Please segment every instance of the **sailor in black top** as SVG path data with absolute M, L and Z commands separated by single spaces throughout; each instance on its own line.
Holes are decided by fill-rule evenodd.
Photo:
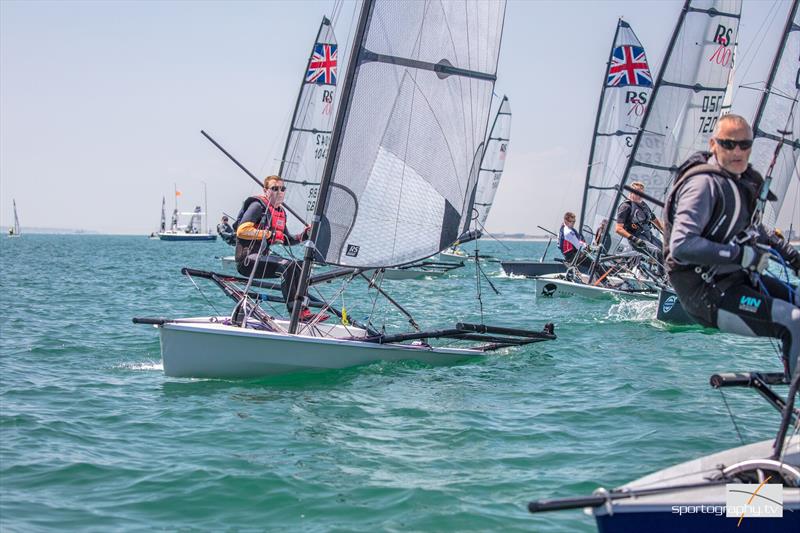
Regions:
M 616 233 L 628 239 L 633 249 L 656 260 L 659 265 L 663 265 L 662 243 L 660 239 L 651 233 L 654 225 L 658 230 L 663 232 L 663 225 L 650 208 L 637 193 L 631 192 L 628 200 L 622 202 L 618 209 L 616 219 Z M 636 181 L 631 184 L 631 188 L 644 192 L 644 183 Z
M 281 290 L 289 312 L 292 313 L 292 301 L 295 296 L 301 273 L 301 262 L 279 256 L 270 249 L 273 244 L 295 245 L 309 239 L 310 226 L 306 227 L 302 233 L 293 236 L 286 232 L 286 213 L 282 206 L 285 195 L 286 186 L 281 178 L 273 175 L 265 178 L 263 195 L 250 197 L 246 199 L 236 221 L 236 247 L 235 254 L 237 269 L 241 275 L 248 276 L 255 270 L 254 277 L 259 278 L 281 277 Z M 300 319 L 307 320 L 314 317 L 308 309 L 302 309 Z M 328 315 L 323 315 L 321 319 L 325 319 Z
M 758 196 L 763 186 L 763 179 L 748 163 L 752 147 L 753 131 L 743 117 L 730 114 L 720 118 L 710 141 L 710 152 L 695 153 L 680 169 L 664 208 L 666 226 L 664 251 L 669 278 L 686 311 L 701 324 L 728 332 L 752 336 L 774 337 L 782 341 L 784 369 L 788 377 L 796 371 L 800 349 L 800 299 L 796 288 L 773 277 L 761 275 L 767 266 L 770 255 L 779 255 L 787 266 L 796 271 L 800 270 L 800 253 L 778 234 L 768 231 L 760 224 L 754 224 Z
M 231 245 L 235 246 L 236 242 L 236 235 L 234 230 L 230 224 L 227 215 L 224 215 L 221 220 L 221 221 L 217 226 L 217 231 L 223 241 Z

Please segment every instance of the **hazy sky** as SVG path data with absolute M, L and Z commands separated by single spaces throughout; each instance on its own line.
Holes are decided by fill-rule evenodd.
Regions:
M 203 182 L 207 183 L 209 211 L 215 224 L 222 210 L 236 214 L 243 198 L 257 187 L 198 133 L 204 128 L 260 177 L 276 170 L 305 62 L 322 15 L 332 13 L 334 1 L 158 2 L 60 2 L 0 0 L 0 226 L 11 222 L 11 199 L 16 198 L 22 226 L 84 229 L 112 233 L 148 233 L 157 228 L 162 194 L 171 208 L 174 182 L 182 193 L 180 207 L 184 211 L 201 202 Z M 496 93 L 509 95 L 513 112 L 512 141 L 505 172 L 487 226 L 490 231 L 540 233 L 536 226 L 558 227 L 562 211 L 579 209 L 599 91 L 617 18 L 624 15 L 644 45 L 655 74 L 683 1 L 509 1 L 508 5 Z M 737 85 L 764 82 L 789 5 L 788 0 L 745 0 L 739 38 Z M 356 4 L 346 2 L 335 22 L 339 43 L 347 42 Z M 757 101 L 757 92 L 739 89 L 733 111 L 752 119 Z M 800 224 L 796 179 L 778 222 Z

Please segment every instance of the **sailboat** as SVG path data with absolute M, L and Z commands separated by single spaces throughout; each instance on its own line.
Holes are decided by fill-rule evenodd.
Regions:
M 216 241 L 217 235 L 209 230 L 207 222 L 207 205 L 205 184 L 204 186 L 204 202 L 206 205 L 205 211 L 201 206 L 196 206 L 193 212 L 179 212 L 178 207 L 178 197 L 180 193 L 175 186 L 175 205 L 171 220 L 170 230 L 165 228 L 164 198 L 162 196 L 162 206 L 161 229 L 156 235 L 161 241 Z M 189 216 L 190 220 L 188 224 L 184 226 L 179 224 L 180 216 Z M 206 228 L 202 228 L 204 220 Z
M 21 232 L 17 210 L 16 205 L 15 199 L 12 199 L 13 209 L 14 218 L 13 227 L 9 229 L 8 233 L 8 237 L 21 237 Z
M 800 21 L 790 18 L 779 42 L 753 121 L 754 142 L 750 162 L 756 170 L 765 172 L 765 178 L 769 180 L 769 189 L 777 199 L 767 203 L 762 223 L 769 228 L 774 228 L 783 204 L 792 178 L 798 174 L 798 160 L 800 156 L 800 108 L 800 86 L 797 81 L 797 74 L 800 70 Z M 696 323 L 684 310 L 675 292 L 666 287 L 660 290 L 657 319 L 674 324 L 691 324 Z M 729 83 L 728 99 L 732 83 Z
M 276 297 L 255 293 L 255 288 L 276 288 L 276 283 L 184 269 L 185 274 L 212 280 L 238 303 L 232 315 L 182 319 L 136 318 L 133 322 L 157 325 L 160 333 L 164 371 L 167 376 L 198 377 L 252 377 L 298 371 L 342 368 L 379 361 L 413 360 L 439 365 L 478 358 L 493 350 L 554 339 L 552 324 L 537 332 L 485 325 L 460 323 L 451 328 L 423 331 L 406 311 L 414 332 L 389 334 L 371 325 L 346 320 L 343 313 L 308 292 L 315 283 L 346 276 L 351 283 L 366 270 L 396 267 L 414 263 L 437 253 L 466 234 L 472 217 L 475 187 L 483 154 L 505 11 L 505 2 L 478 4 L 466 0 L 446 2 L 363 1 L 312 220 L 311 238 L 305 249 L 301 278 L 294 301 L 329 310 L 342 318 L 340 325 L 299 321 L 300 304 L 288 320 L 271 316 L 256 303 Z M 463 347 L 440 347 L 429 344 L 439 339 L 463 341 Z M 333 266 L 329 271 L 310 276 L 314 260 Z M 375 288 L 399 309 L 405 311 L 379 287 Z
M 602 83 L 587 166 L 583 197 L 578 221 L 581 232 L 590 239 L 597 233 L 601 233 L 611 219 L 609 212 L 617 194 L 617 187 L 620 183 L 646 109 L 651 102 L 653 82 L 644 48 L 629 23 L 619 18 Z M 545 296 L 568 296 L 599 297 L 618 296 L 637 299 L 651 299 L 655 297 L 651 281 L 625 268 L 617 268 L 615 274 L 604 277 L 602 283 L 587 283 L 582 278 L 588 273 L 578 270 L 567 274 L 567 265 L 560 262 L 546 263 L 532 263 L 532 271 L 540 271 L 540 275 L 535 275 L 535 294 Z M 634 263 L 636 258 L 624 253 L 613 258 L 619 264 L 623 261 Z M 610 253 L 618 248 L 619 240 L 616 236 L 608 240 L 612 243 L 606 253 Z

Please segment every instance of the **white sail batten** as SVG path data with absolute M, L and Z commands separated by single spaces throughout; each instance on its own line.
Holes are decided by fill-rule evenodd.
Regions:
M 708 149 L 708 143 L 721 112 L 733 61 L 734 42 L 736 43 L 742 0 L 697 0 L 689 3 L 681 26 L 675 35 L 671 54 L 662 68 L 656 90 L 643 123 L 640 137 L 633 151 L 625 183 L 637 181 L 644 183 L 648 194 L 661 199 L 665 197 L 678 166 L 695 152 Z
M 595 231 L 607 217 L 616 196 L 616 186 L 620 183 L 652 91 L 653 79 L 643 46 L 628 23 L 620 19 L 607 66 L 588 166 L 584 197 L 579 219 L 582 232 L 585 224 Z
M 362 41 L 355 44 L 357 65 L 344 115 L 337 143 L 315 246 L 326 263 L 362 267 L 389 267 L 410 263 L 432 255 L 452 244 L 470 225 L 479 166 L 482 159 L 504 19 L 505 2 L 488 2 L 432 0 L 424 2 L 377 2 L 372 5 Z
M 796 1 L 791 4 L 789 16 L 792 17 L 779 46 L 776 57 L 772 81 L 766 88 L 759 107 L 760 112 L 753 123 L 754 143 L 750 161 L 755 169 L 766 174 L 773 159 L 777 146 L 781 145 L 775 165 L 770 174 L 771 178 L 770 189 L 777 197 L 777 201 L 767 203 L 762 221 L 769 227 L 774 227 L 793 176 L 798 176 L 798 159 L 800 155 L 800 55 L 800 13 Z
M 330 20 L 323 18 L 305 69 L 295 110 L 288 134 L 279 172 L 287 185 L 285 203 L 293 207 L 306 222 L 311 223 L 316 206 L 321 179 L 330 144 L 332 127 L 334 116 L 335 94 L 338 72 L 338 47 Z M 287 216 L 287 224 L 290 233 L 296 234 L 303 230 L 303 224 L 293 216 Z
M 499 106 L 493 123 L 485 144 L 486 148 L 480 167 L 474 203 L 473 217 L 476 223 L 476 229 L 482 230 L 485 224 L 492 206 L 503 172 L 509 147 L 511 124 L 511 111 L 508 97 L 504 96 Z

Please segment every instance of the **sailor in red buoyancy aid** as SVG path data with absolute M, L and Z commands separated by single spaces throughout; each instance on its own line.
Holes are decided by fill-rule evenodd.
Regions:
M 238 273 L 249 277 L 255 268 L 255 278 L 281 278 L 281 290 L 289 312 L 292 313 L 292 302 L 301 276 L 301 262 L 282 257 L 269 250 L 273 244 L 291 245 L 298 244 L 308 239 L 310 234 L 310 226 L 306 227 L 302 233 L 293 236 L 286 232 L 286 212 L 282 206 L 285 196 L 286 186 L 280 176 L 272 175 L 264 179 L 263 195 L 248 197 L 245 201 L 235 223 L 236 233 L 236 245 L 235 256 Z M 315 316 L 306 308 L 301 311 L 300 320 L 307 320 Z M 259 256 L 260 243 L 266 237 L 266 245 Z M 266 225 L 261 223 L 266 217 Z
M 574 228 L 576 217 L 574 213 L 570 212 L 566 212 L 563 219 L 563 223 L 559 229 L 558 240 L 559 247 L 567 263 L 571 264 L 580 251 L 584 250 L 587 246 L 585 240 L 578 230 Z

